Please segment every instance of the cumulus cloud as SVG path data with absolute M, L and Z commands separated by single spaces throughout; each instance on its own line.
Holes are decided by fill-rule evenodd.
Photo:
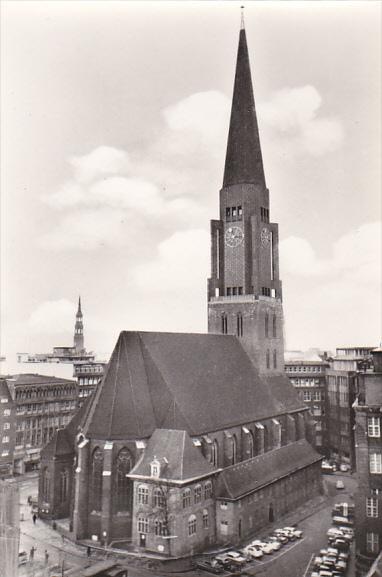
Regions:
M 205 283 L 208 275 L 209 265 L 209 236 L 206 231 L 199 229 L 193 229 L 187 231 L 177 232 L 159 244 L 155 260 L 148 263 L 137 266 L 133 272 L 133 281 L 138 288 L 143 291 L 154 292 L 158 291 L 167 292 L 177 292 L 188 289 L 192 278 L 192 284 L 196 286 L 200 283 Z
M 381 263 L 381 222 L 375 222 L 362 225 L 358 229 L 343 236 L 334 243 L 331 258 L 321 260 L 316 254 L 310 243 L 305 239 L 298 237 L 289 237 L 280 243 L 280 260 L 283 273 L 299 276 L 312 277 L 327 275 L 335 276 L 340 275 L 348 280 L 357 279 L 361 282 L 368 282 L 380 279 Z
M 28 328 L 32 330 L 35 333 L 42 333 L 57 334 L 61 333 L 64 327 L 72 327 L 76 310 L 75 304 L 68 300 L 64 299 L 59 300 L 51 301 L 46 301 L 40 304 L 31 314 L 28 320 Z
M 343 127 L 337 118 L 319 116 L 322 98 L 315 86 L 307 85 L 302 87 L 284 88 L 273 94 L 268 101 L 258 103 L 259 115 L 265 124 L 274 130 L 283 143 L 288 143 L 290 152 L 301 154 L 307 153 L 313 156 L 319 156 L 337 149 L 341 146 L 343 139 Z
M 130 160 L 126 151 L 107 146 L 100 146 L 86 155 L 80 156 L 75 156 L 70 159 L 70 164 L 74 167 L 77 180 L 86 183 L 106 175 L 115 174 L 123 174 L 127 173 L 130 167 Z

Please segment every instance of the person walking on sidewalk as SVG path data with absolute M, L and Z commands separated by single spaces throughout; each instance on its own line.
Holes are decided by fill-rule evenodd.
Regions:
M 32 563 L 34 559 L 34 554 L 36 549 L 33 545 L 31 549 L 30 548 L 30 553 L 29 558 Z
M 45 550 L 45 566 L 48 566 L 49 558 L 49 554 L 47 550 Z
M 34 526 L 36 523 L 37 517 L 38 516 L 34 513 L 32 517 L 33 521 Z

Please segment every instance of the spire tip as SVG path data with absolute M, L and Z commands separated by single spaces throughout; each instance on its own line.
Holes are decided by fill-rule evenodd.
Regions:
M 241 25 L 240 29 L 243 30 L 245 29 L 244 16 L 244 10 L 245 8 L 242 4 L 241 9 Z

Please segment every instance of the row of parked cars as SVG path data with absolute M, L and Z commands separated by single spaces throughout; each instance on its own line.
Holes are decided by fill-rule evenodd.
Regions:
M 263 540 L 258 539 L 254 540 L 241 550 L 231 550 L 196 562 L 196 566 L 200 569 L 216 574 L 224 573 L 226 571 L 233 572 L 237 571 L 239 575 L 246 564 L 256 559 L 260 559 L 265 555 L 270 555 L 291 541 L 302 538 L 303 532 L 293 525 L 275 530 L 270 536 Z
M 347 472 L 351 469 L 349 465 L 345 463 L 337 464 L 336 462 L 327 460 L 323 460 L 321 464 L 321 468 L 323 473 L 326 474 L 331 474 L 337 472 L 338 470 L 343 473 Z
M 353 520 L 348 516 L 339 516 L 334 514 L 333 521 L 337 526 L 330 527 L 327 532 L 328 546 L 320 551 L 314 559 L 312 563 L 313 567 L 309 577 L 343 577 L 346 572 L 349 560 L 349 551 L 351 543 L 354 537 Z M 349 513 L 353 510 L 354 506 L 343 507 L 346 503 L 335 505 L 332 513 L 348 511 Z M 343 525 L 339 525 L 340 520 L 344 520 L 347 522 Z

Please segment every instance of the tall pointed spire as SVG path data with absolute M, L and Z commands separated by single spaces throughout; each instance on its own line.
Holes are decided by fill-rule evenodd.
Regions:
M 80 314 L 82 314 L 81 307 L 81 297 L 79 296 L 78 304 L 78 308 L 77 315 Z
M 245 183 L 261 185 L 266 188 L 256 112 L 253 92 L 249 59 L 243 13 L 242 14 L 234 87 L 230 123 L 225 165 L 223 186 Z

